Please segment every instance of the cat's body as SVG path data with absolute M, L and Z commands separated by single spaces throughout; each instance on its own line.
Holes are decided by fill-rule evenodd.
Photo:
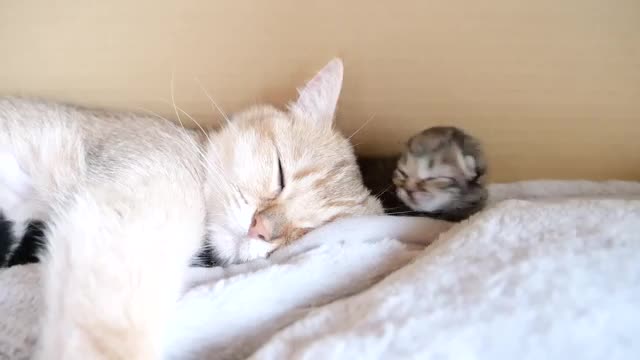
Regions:
M 159 358 L 161 349 L 162 326 L 177 295 L 186 262 L 199 246 L 204 234 L 206 212 L 203 200 L 203 176 L 197 157 L 193 156 L 190 136 L 171 124 L 147 117 L 94 112 L 66 105 L 9 98 L 0 100 L 0 150 L 2 157 L 0 180 L 3 184 L 0 194 L 2 210 L 18 225 L 16 236 L 22 236 L 21 225 L 33 219 L 48 223 L 48 253 L 44 275 L 45 313 L 37 358 L 91 358 L 100 359 L 123 358 Z
M 455 127 L 432 127 L 415 135 L 409 140 L 403 153 L 398 156 L 375 158 L 362 158 L 358 161 L 365 185 L 370 188 L 373 194 L 379 196 L 387 213 L 408 216 L 423 216 L 450 221 L 459 221 L 467 218 L 482 209 L 486 202 L 488 194 L 484 181 L 484 176 L 487 170 L 486 160 L 479 142 L 474 137 Z
M 45 229 L 46 224 L 41 221 L 34 220 L 29 222 L 26 227 L 22 225 L 20 228 L 25 230 L 23 234 L 17 234 L 14 230 L 15 224 L 0 213 L 0 268 L 39 262 L 39 256 L 46 247 Z M 191 266 L 198 267 L 210 267 L 222 264 L 215 256 L 215 255 L 205 239 L 204 244 L 198 253 L 194 255 L 191 261 Z
M 331 128 L 342 79 L 342 64 L 334 60 L 301 90 L 299 99 L 285 112 L 269 106 L 256 107 L 237 114 L 225 128 L 205 136 L 154 117 L 83 109 L 67 105 L 12 98 L 0 99 L 0 211 L 17 225 L 16 236 L 22 236 L 24 225 L 33 220 L 46 222 L 47 249 L 43 266 L 45 310 L 36 359 L 157 359 L 161 357 L 164 328 L 180 288 L 184 272 L 205 238 L 221 262 L 238 262 L 266 256 L 275 249 L 297 239 L 311 229 L 343 216 L 381 213 L 381 207 L 362 185 L 349 142 Z

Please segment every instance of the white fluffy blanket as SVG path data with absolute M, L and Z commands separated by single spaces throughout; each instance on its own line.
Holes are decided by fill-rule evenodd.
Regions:
M 529 182 L 492 186 L 491 195 L 494 204 L 470 220 L 456 225 L 416 218 L 377 217 L 345 220 L 318 230 L 291 247 L 273 255 L 270 259 L 227 268 L 192 269 L 167 336 L 167 359 L 386 359 L 405 358 L 428 359 L 640 359 L 640 200 L 640 183 Z M 11 268 L 0 272 L 0 359 L 27 359 L 35 341 L 39 306 L 37 265 Z

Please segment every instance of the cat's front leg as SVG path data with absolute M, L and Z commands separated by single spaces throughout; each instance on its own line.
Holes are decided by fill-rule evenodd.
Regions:
M 179 293 L 182 280 L 191 256 L 197 249 L 203 235 L 205 211 L 197 184 L 176 179 L 164 181 L 146 178 L 131 179 L 126 187 L 120 180 L 106 185 L 89 185 L 81 188 L 54 212 L 48 227 L 49 248 L 44 263 L 44 276 L 45 314 L 36 359 L 46 360 L 67 359 L 159 359 L 161 355 L 165 325 Z

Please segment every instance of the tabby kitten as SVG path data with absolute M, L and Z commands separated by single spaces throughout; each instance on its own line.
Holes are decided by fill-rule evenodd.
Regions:
M 376 158 L 365 157 L 357 159 L 365 185 L 381 200 L 386 212 L 393 215 L 416 216 L 423 216 L 450 221 L 459 221 L 467 218 L 483 208 L 486 202 L 488 192 L 484 184 L 484 178 L 487 168 L 484 154 L 478 140 L 456 127 L 431 127 L 414 136 L 408 141 L 405 151 L 399 156 Z
M 14 224 L 25 224 L 33 220 L 44 221 L 47 246 L 43 259 L 43 314 L 35 359 L 130 359 L 162 359 L 164 330 L 177 300 L 188 265 L 205 240 L 223 263 L 241 262 L 268 256 L 271 252 L 300 238 L 304 233 L 340 217 L 382 213 L 380 204 L 362 184 L 350 142 L 332 127 L 342 83 L 343 65 L 335 59 L 310 80 L 287 109 L 259 105 L 236 114 L 221 131 L 190 132 L 168 121 L 145 115 L 90 110 L 63 104 L 12 98 L 0 98 L 0 212 Z
M 467 218 L 482 209 L 486 203 L 488 192 L 484 182 L 487 166 L 482 148 L 478 140 L 456 127 L 440 126 L 429 128 L 414 136 L 409 140 L 405 151 L 398 161 L 396 169 L 393 173 L 393 182 L 396 187 L 397 196 L 411 209 L 423 215 L 450 221 L 459 221 Z

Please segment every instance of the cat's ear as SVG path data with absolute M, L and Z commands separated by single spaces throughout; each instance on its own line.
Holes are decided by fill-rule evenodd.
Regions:
M 297 117 L 311 121 L 320 126 L 331 126 L 335 116 L 335 112 L 339 96 L 341 91 L 343 78 L 343 65 L 341 60 L 336 58 L 331 61 L 310 80 L 303 88 L 299 89 L 299 96 L 297 100 L 289 105 L 289 111 Z

